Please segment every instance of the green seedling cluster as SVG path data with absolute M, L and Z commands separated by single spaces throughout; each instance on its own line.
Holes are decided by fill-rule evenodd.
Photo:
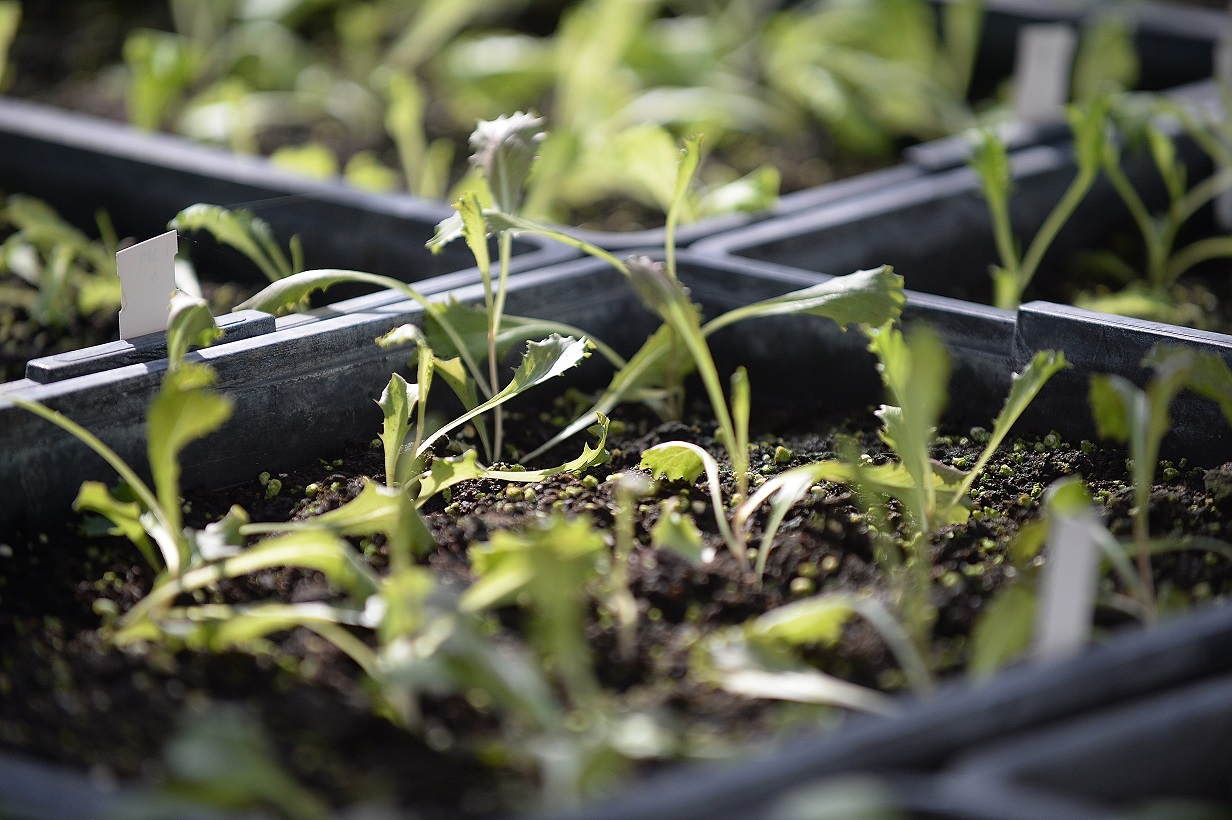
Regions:
M 474 161 L 493 202 L 468 194 L 440 227 L 434 246 L 461 237 L 487 272 L 490 236 L 499 248 L 521 232 L 557 237 L 612 264 L 661 325 L 629 360 L 574 328 L 504 313 L 507 268 L 486 277 L 483 307 L 430 300 L 397 280 L 351 271 L 305 271 L 277 279 L 247 304 L 269 310 L 296 303 L 315 290 L 348 280 L 393 287 L 421 306 L 422 322 L 396 328 L 377 343 L 408 350 L 409 376 L 393 373 L 378 402 L 383 419 L 377 439 L 384 467 L 342 505 L 289 522 L 253 523 L 240 507 L 201 529 L 184 525 L 178 457 L 188 443 L 218 431 L 231 414 L 231 401 L 214 389 L 214 373 L 189 352 L 219 335 L 202 303 L 177 297 L 168 334 L 169 370 L 147 416 L 151 486 L 91 433 L 36 403 L 19 404 L 80 438 L 117 470 L 127 490 L 84 484 L 77 506 L 103 515 L 158 573 L 148 593 L 125 612 L 109 612 L 105 632 L 117 646 L 137 652 L 150 646 L 274 654 L 289 629 L 313 634 L 353 661 L 369 682 L 373 709 L 411 732 L 429 732 L 427 704 L 454 697 L 483 715 L 486 729 L 467 751 L 536 777 L 545 806 L 573 805 L 644 761 L 702 752 L 659 711 L 602 685 L 596 671 L 593 623 L 610 624 L 621 663 L 643 663 L 642 632 L 657 616 L 634 595 L 633 567 L 653 564 L 655 550 L 669 550 L 699 572 L 730 562 L 738 582 L 756 596 L 788 511 L 822 492 L 849 492 L 859 508 L 885 582 L 875 591 L 800 590 L 797 600 L 697 636 L 685 672 L 692 683 L 751 698 L 793 702 L 799 708 L 894 712 L 886 693 L 821 671 L 810 661 L 862 622 L 884 643 L 901 686 L 923 695 L 933 690 L 945 663 L 931 643 L 937 618 L 935 554 L 948 529 L 968 520 L 973 488 L 1019 417 L 1066 360 L 1059 354 L 1041 351 L 1016 378 L 977 458 L 960 468 L 935 460 L 936 430 L 948 398 L 950 359 L 941 338 L 925 327 L 898 328 L 903 280 L 887 268 L 863 271 L 737 309 L 705 322 L 676 271 L 674 247 L 665 248 L 664 261 L 616 257 L 516 212 L 540 142 L 536 117 L 515 115 L 477 129 Z M 751 469 L 752 374 L 738 367 L 726 384 L 706 339 L 736 323 L 785 315 L 856 327 L 869 339 L 888 397 L 875 414 L 887 452 L 875 458 L 843 443 L 837 457 L 783 469 L 795 456 L 780 445 L 769 478 Z M 534 505 L 534 485 L 569 477 L 592 497 L 610 496 L 613 526 L 600 528 L 596 515 L 535 514 L 518 527 L 496 527 L 468 546 L 469 584 L 441 576 L 430 567 L 437 545 L 430 522 L 446 496 L 475 480 L 506 486 L 503 497 Z M 590 408 L 539 449 L 536 458 L 587 426 L 595 439 L 577 457 L 549 468 L 523 469 L 485 419 L 515 397 L 534 391 L 594 358 L 604 360 L 616 373 Z M 1159 377 L 1144 392 L 1105 378 L 1091 388 L 1098 422 L 1107 434 L 1130 441 L 1135 464 L 1153 465 L 1171 399 L 1185 385 L 1232 407 L 1227 366 L 1185 351 L 1152 356 Z M 640 400 L 666 415 L 680 411 L 685 374 L 696 373 L 717 423 L 715 452 L 688 441 L 668 441 L 641 453 L 640 467 L 601 483 L 595 471 L 608 461 L 609 412 L 622 402 Z M 1011 659 L 1030 619 L 1030 587 L 1015 585 L 989 609 L 1002 620 L 976 627 L 973 669 L 988 670 Z M 228 581 L 286 568 L 320 572 L 329 591 L 315 600 L 228 599 Z M 699 166 L 699 141 L 687 140 L 681 151 L 667 220 L 669 243 Z M 311 815 L 319 807 L 265 762 L 273 783 L 266 793 L 240 782 L 246 796 Z M 717 536 L 704 536 L 695 520 L 708 504 L 681 501 L 700 488 L 708 498 Z M 449 451 L 443 444 L 468 426 L 479 444 Z M 438 376 L 452 394 L 453 416 L 441 416 Z M 655 506 L 659 519 L 641 533 L 637 516 Z M 259 737 L 234 739 L 259 760 Z M 1134 490 L 1151 484 L 1151 473 L 1138 470 Z M 1049 505 L 1047 515 L 1070 514 L 1070 505 Z M 511 374 L 502 368 L 518 348 L 522 353 Z M 387 566 L 369 560 L 383 551 Z
M 1087 267 L 1115 285 L 1105 293 L 1080 292 L 1074 303 L 1096 310 L 1179 324 L 1210 321 L 1187 307 L 1176 286 L 1183 275 L 1211 260 L 1232 257 L 1232 238 L 1219 235 L 1182 244 L 1183 230 L 1199 212 L 1232 188 L 1232 154 L 1227 147 L 1226 124 L 1220 118 L 1156 96 L 1105 93 L 1068 111 L 1074 141 L 1075 177 L 1022 252 L 1019 247 L 1011 223 L 1012 170 L 1005 144 L 990 131 L 978 131 L 970 164 L 978 174 L 991 219 L 999 260 L 991 269 L 994 305 L 1009 310 L 1017 308 L 1049 249 L 1098 179 L 1105 178 L 1126 206 L 1141 242 L 1141 258 L 1129 261 L 1110 251 L 1090 252 L 1083 257 Z M 1154 213 L 1125 169 L 1126 161 L 1144 153 L 1165 189 L 1166 206 Z M 1191 186 L 1173 133 L 1178 130 L 1207 155 L 1217 171 Z

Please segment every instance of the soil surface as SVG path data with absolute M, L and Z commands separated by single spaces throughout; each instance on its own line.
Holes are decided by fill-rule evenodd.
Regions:
M 91 771 L 92 776 L 157 783 L 167 772 L 162 753 L 179 719 L 216 702 L 241 704 L 273 738 L 276 758 L 318 797 L 337 807 L 361 803 L 413 808 L 417 817 L 485 816 L 529 805 L 535 790 L 534 778 L 509 766 L 485 765 L 480 749 L 495 727 L 480 705 L 457 698 L 428 699 L 422 736 L 405 733 L 371 712 L 372 701 L 358 668 L 329 644 L 300 629 L 277 635 L 272 652 L 260 655 L 157 649 L 128 654 L 109 647 L 99 631 L 102 613 L 126 611 L 148 590 L 154 577 L 128 542 L 104 536 L 98 519 L 86 518 L 76 534 L 9 538 L 0 548 L 0 747 Z M 636 509 L 636 546 L 628 568 L 638 611 L 636 653 L 622 657 L 614 628 L 595 605 L 587 630 L 596 676 L 621 701 L 665 716 L 698 755 L 759 747 L 835 719 L 832 712 L 745 699 L 723 692 L 695 674 L 690 658 L 699 638 L 815 592 L 844 590 L 886 597 L 885 577 L 874 561 L 868 522 L 845 487 L 827 484 L 792 509 L 775 542 L 760 591 L 745 581 L 717 534 L 704 484 L 661 483 Z M 1055 478 L 1080 473 L 1105 508 L 1114 533 L 1128 535 L 1130 499 L 1123 451 L 1049 437 L 1005 444 L 971 494 L 977 511 L 966 525 L 945 528 L 934 540 L 932 597 L 938 613 L 929 660 L 942 675 L 962 674 L 971 626 L 993 593 L 1015 572 L 1006 552 L 1021 524 L 1038 515 L 1040 494 Z M 517 530 L 558 510 L 608 528 L 614 518 L 616 473 L 636 469 L 642 450 L 666 440 L 689 440 L 721 456 L 711 420 L 662 424 L 640 411 L 621 413 L 609 443 L 613 460 L 580 476 L 560 475 L 509 495 L 505 482 L 472 481 L 429 503 L 425 516 L 438 546 L 424 560 L 442 579 L 471 580 L 465 549 L 499 530 Z M 226 491 L 189 491 L 184 503 L 188 525 L 204 526 L 238 503 L 257 521 L 296 521 L 339 506 L 357 495 L 367 478 L 382 479 L 382 451 L 360 442 L 332 459 L 285 474 L 254 478 Z M 870 415 L 854 420 L 817 414 L 778 420 L 754 441 L 753 470 L 763 476 L 834 454 L 840 436 L 854 435 L 875 461 L 885 457 Z M 1212 494 L 1224 485 L 1183 464 L 1163 466 L 1150 503 L 1153 534 L 1188 533 L 1231 539 L 1230 494 Z M 836 648 L 808 650 L 816 667 L 889 693 L 903 689 L 904 678 L 877 634 L 857 621 L 849 624 Z M 1201 601 L 1232 590 L 1232 561 L 1193 551 L 1156 558 L 1155 579 L 1162 602 Z M 336 594 L 319 574 L 305 571 L 267 571 L 226 583 L 217 595 L 229 602 L 322 600 Z M 649 547 L 649 534 L 667 497 L 692 514 L 717 556 L 696 568 L 678 555 Z M 951 464 L 975 459 L 983 432 L 947 430 L 934 455 Z M 515 445 L 531 447 L 550 431 L 553 410 L 521 416 L 507 426 L 526 438 Z M 356 544 L 378 573 L 388 560 L 381 538 Z M 513 610 L 501 612 L 498 640 L 513 639 L 524 620 Z M 1123 626 L 1126 616 L 1101 609 L 1102 628 Z

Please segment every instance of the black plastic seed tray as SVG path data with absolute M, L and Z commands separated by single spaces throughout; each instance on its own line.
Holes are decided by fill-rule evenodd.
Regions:
M 963 750 L 1007 735 L 1221 672 L 1232 663 L 1232 611 L 1216 609 L 1152 632 L 1133 632 L 1068 663 L 1011 670 L 985 688 L 958 686 L 923 704 L 905 700 L 901 718 L 858 721 L 834 736 L 799 743 L 770 759 L 699 771 L 638 787 L 636 798 L 590 809 L 589 817 L 753 817 L 783 790 L 832 774 L 851 772 L 930 774 Z M 377 399 L 391 372 L 405 368 L 407 351 L 382 351 L 372 340 L 397 325 L 421 320 L 422 310 L 412 301 L 344 311 L 323 308 L 316 317 L 279 319 L 277 330 L 189 354 L 219 371 L 218 389 L 236 403 L 235 416 L 220 432 L 187 448 L 182 458 L 185 485 L 225 486 L 336 452 L 345 440 L 369 441 L 380 427 Z M 908 322 L 926 321 L 936 327 L 953 354 L 952 417 L 961 423 L 986 424 L 1000 408 L 1012 374 L 1036 351 L 1059 340 L 1077 364 L 1074 378 L 1105 371 L 1141 376 L 1136 359 L 1121 350 L 1127 338 L 1140 347 L 1161 330 L 1142 323 L 1124 322 L 1112 356 L 1099 334 L 1110 332 L 1098 315 L 1055 312 L 1047 304 L 1031 304 L 1016 315 L 940 297 L 911 293 L 904 314 Z M 862 335 L 809 317 L 779 317 L 730 327 L 711 338 L 722 371 L 743 363 L 751 373 L 755 411 L 772 407 L 802 412 L 865 407 L 881 400 L 881 387 Z M 69 505 L 83 479 L 114 481 L 113 472 L 82 445 L 45 422 L 7 403 L 0 393 L 0 481 L 6 488 L 0 531 L 38 531 L 74 520 Z M 521 274 L 510 281 L 508 312 L 575 324 L 629 356 L 657 325 L 620 275 L 600 261 L 582 260 Z M 143 417 L 167 364 L 163 359 L 30 387 L 11 393 L 44 402 L 92 430 L 133 464 L 144 463 Z M 817 282 L 815 274 L 729 259 L 717 260 L 686 252 L 679 256 L 680 276 L 708 316 Z M 1196 464 L 1216 464 L 1232 446 L 1224 426 L 1179 427 L 1177 445 Z M 1049 386 L 1037 401 L 1039 413 L 1020 422 L 1019 434 L 1042 434 L 1066 422 L 1065 390 Z M 576 386 L 595 388 L 609 375 L 594 356 L 571 380 Z M 52 817 L 60 799 L 110 799 L 81 780 L 86 797 L 69 789 L 45 795 Z M 1178 420 L 1206 403 L 1186 399 L 1173 408 Z M 460 299 L 481 300 L 482 288 L 474 285 L 453 292 Z M 1190 339 L 1231 358 L 1219 340 Z
M 693 250 L 707 255 L 730 256 L 791 266 L 829 274 L 882 263 L 894 264 L 905 277 L 909 288 L 988 304 L 992 299 L 989 267 L 998 261 L 990 218 L 975 171 L 965 167 L 942 172 L 859 198 L 734 231 L 699 243 Z M 1078 251 L 1103 249 L 1117 235 L 1134 236 L 1130 214 L 1109 182 L 1101 176 L 1047 251 L 1026 295 L 1055 300 L 1069 294 L 1068 263 Z M 1013 179 L 1010 207 L 1015 236 L 1030 240 L 1076 176 L 1071 143 L 1026 148 L 1011 156 Z M 1146 157 L 1127 153 L 1126 172 L 1138 185 L 1148 208 L 1161 207 L 1166 201 L 1161 181 Z M 1189 178 L 1195 182 L 1212 174 L 1211 162 L 1187 137 L 1177 137 L 1178 155 L 1186 164 Z M 1217 90 L 1211 81 L 1176 90 L 1173 98 L 1195 107 L 1217 106 Z M 1187 230 L 1214 230 L 1209 209 L 1196 216 Z
M 28 194 L 45 200 L 72 223 L 93 232 L 97 210 L 106 210 L 120 236 L 145 239 L 164 232 L 168 221 L 184 207 L 200 202 L 247 209 L 268 222 L 283 245 L 296 234 L 303 243 L 306 265 L 311 268 L 346 268 L 378 273 L 411 282 L 473 267 L 473 260 L 461 242 L 434 256 L 424 246 L 438 223 L 452 212 L 446 204 L 408 198 L 379 197 L 336 183 L 314 182 L 276 169 L 264 160 L 239 156 L 174 137 L 140 132 L 118 123 L 9 98 L 0 98 L 0 192 Z M 265 282 L 255 267 L 231 250 L 217 247 L 204 232 L 182 237 L 182 246 L 197 263 L 203 280 L 238 281 L 252 288 Z M 530 236 L 515 243 L 516 267 L 540 266 L 572 257 L 572 252 Z M 340 290 L 335 299 L 357 293 Z
M 1130 25 L 1139 61 L 1138 89 L 1161 91 L 1210 78 L 1214 67 L 1214 54 L 1225 22 L 1220 11 L 1147 2 L 1123 6 L 1114 10 L 1099 2 L 1066 2 L 1062 0 L 988 0 L 973 75 L 971 96 L 974 101 L 991 97 L 1012 77 L 1018 50 L 1018 38 L 1025 26 L 1054 23 L 1065 24 L 1079 31 L 1102 15 L 1117 14 Z M 717 217 L 679 228 L 677 234 L 678 245 L 689 246 L 717 236 L 721 243 L 729 233 L 751 225 L 831 206 L 868 194 L 893 191 L 929 175 L 964 165 L 969 150 L 966 138 L 961 135 L 927 142 L 905 148 L 899 165 L 782 196 L 776 206 L 768 212 Z M 1069 132 L 1062 122 L 1031 123 L 1014 120 L 999 127 L 1011 150 L 1064 140 Z M 618 250 L 663 246 L 663 229 L 622 232 L 571 229 L 567 231 L 603 248 Z M 932 0 L 939 11 L 954 0 Z M 818 270 L 841 274 L 841 267 Z

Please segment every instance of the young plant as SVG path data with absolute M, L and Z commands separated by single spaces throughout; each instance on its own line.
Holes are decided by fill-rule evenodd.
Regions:
M 1113 133 L 1108 135 L 1104 155 L 1104 171 L 1130 213 L 1143 241 L 1145 270 L 1141 272 L 1125 262 L 1109 255 L 1100 257 L 1131 284 L 1119 291 L 1103 296 L 1084 296 L 1077 303 L 1093 309 L 1166 321 L 1177 321 L 1177 307 L 1170 291 L 1179 278 L 1195 266 L 1212 259 L 1232 257 L 1232 237 L 1218 236 L 1197 240 L 1183 247 L 1177 247 L 1178 234 L 1194 215 L 1232 187 L 1232 152 L 1227 148 L 1221 131 L 1224 126 L 1207 121 L 1180 107 L 1148 98 L 1141 100 L 1130 98 L 1122 104 L 1117 121 L 1129 140 L 1144 145 L 1169 197 L 1165 209 L 1152 213 L 1122 167 L 1122 151 Z M 1190 187 L 1184 162 L 1178 157 L 1175 139 L 1164 130 L 1158 116 L 1163 113 L 1177 117 L 1187 133 L 1214 160 L 1216 172 Z
M 991 267 L 995 306 L 1007 310 L 1016 309 L 1048 249 L 1094 183 L 1103 164 L 1108 103 L 1105 98 L 1087 104 L 1071 106 L 1067 113 L 1074 139 L 1073 148 L 1077 171 L 1074 179 L 1039 228 L 1024 254 L 1020 254 L 1010 218 L 1011 167 L 1005 144 L 989 130 L 978 131 L 970 164 L 978 174 L 991 218 L 1000 264 Z
M 206 553 L 223 529 L 198 533 L 182 526 L 179 454 L 190 443 L 215 431 L 231 416 L 232 401 L 210 390 L 217 376 L 208 366 L 184 360 L 191 345 L 207 345 L 222 335 L 204 302 L 178 293 L 172 298 L 170 323 L 167 332 L 168 370 L 146 416 L 148 462 L 154 483 L 151 489 L 121 457 L 94 435 L 57 412 L 37 403 L 14 397 L 13 403 L 64 429 L 92 449 L 113 468 L 137 499 L 130 502 L 110 492 L 104 484 L 91 481 L 83 484 L 73 507 L 99 513 L 112 521 L 114 533 L 130 539 L 152 567 L 173 578 L 184 572 Z M 224 529 L 234 521 L 225 521 L 219 526 Z
M 1144 390 L 1121 376 L 1097 375 L 1092 377 L 1089 395 L 1094 420 L 1100 436 L 1128 444 L 1133 486 L 1133 538 L 1141 589 L 1145 600 L 1152 601 L 1154 586 L 1150 560 L 1150 493 L 1158 463 L 1161 444 L 1171 425 L 1170 406 L 1175 397 L 1186 388 L 1217 402 L 1225 418 L 1232 424 L 1232 372 L 1218 355 L 1198 352 L 1191 349 L 1161 345 L 1154 348 L 1142 362 L 1155 373 Z
M 841 680 L 809 666 L 801 659 L 797 650 L 812 645 L 831 647 L 838 643 L 847 622 L 858 615 L 878 631 L 901 668 L 911 689 L 918 695 L 927 695 L 936 687 L 932 675 L 904 629 L 884 605 L 874 598 L 839 594 L 823 594 L 779 607 L 740 626 L 718 631 L 700 644 L 695 654 L 700 674 L 725 690 L 747 697 L 793 701 L 839 707 L 877 714 L 892 714 L 894 706 L 879 692 Z
M 29 196 L 13 195 L 7 198 L 0 213 L 0 221 L 16 229 L 0 246 L 0 270 L 13 273 L 23 284 L 0 285 L 0 301 L 23 307 L 33 321 L 44 327 L 66 327 L 79 317 L 88 316 L 105 309 L 116 309 L 120 303 L 120 289 L 114 261 L 118 241 L 107 214 L 101 210 L 96 216 L 100 239 L 92 240 L 62 218 L 44 202 Z
M 499 391 L 499 362 L 496 352 L 496 338 L 501 327 L 512 251 L 513 232 L 485 220 L 478 197 L 471 193 L 458 202 L 456 216 L 438 226 L 437 234 L 427 245 L 435 253 L 459 235 L 464 237 L 476 260 L 483 281 L 488 323 L 487 331 L 489 376 L 493 391 Z M 519 112 L 490 122 L 481 121 L 470 139 L 472 150 L 471 162 L 480 172 L 495 206 L 502 214 L 516 214 L 520 208 L 526 179 L 537 155 L 537 144 L 546 136 L 539 130 L 543 119 Z M 494 454 L 499 459 L 503 451 L 503 414 L 498 410 L 494 417 Z M 498 273 L 494 288 L 487 242 L 490 231 L 496 235 L 498 254 Z
M 1062 354 L 1049 351 L 1039 352 L 1021 374 L 1015 375 L 1007 401 L 994 422 L 992 434 L 974 465 L 967 472 L 935 461 L 930 452 L 937 425 L 946 400 L 950 373 L 948 355 L 938 337 L 928 327 L 916 327 L 907 336 L 889 324 L 867 331 L 884 382 L 894 404 L 882 405 L 876 413 L 883 426 L 881 437 L 898 454 L 898 460 L 876 465 L 863 463 L 857 454 L 796 467 L 768 480 L 733 514 L 734 529 L 742 543 L 755 511 L 768 503 L 770 511 L 759 546 L 756 577 L 760 580 L 776 534 L 790 507 L 806 496 L 810 488 L 821 480 L 851 484 L 876 498 L 892 497 L 908 510 L 909 528 L 896 550 L 886 550 L 882 557 L 898 589 L 898 604 L 917 646 L 925 646 L 936 614 L 930 600 L 932 568 L 929 550 L 933 536 L 942 526 L 965 521 L 969 513 L 963 503 L 971 487 L 1014 424 L 1051 376 L 1067 365 Z

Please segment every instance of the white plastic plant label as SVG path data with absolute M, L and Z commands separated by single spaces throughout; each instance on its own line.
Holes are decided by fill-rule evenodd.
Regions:
M 164 332 L 167 328 L 170 316 L 170 300 L 176 290 L 175 273 L 175 259 L 178 249 L 177 231 L 171 231 L 119 251 L 116 258 L 122 290 L 122 307 L 119 315 L 120 337 L 125 340 L 152 333 Z
M 1050 521 L 1048 538 L 1049 556 L 1041 574 L 1035 636 L 1034 656 L 1040 660 L 1059 659 L 1076 653 L 1088 643 L 1092 629 L 1092 621 L 1099 574 L 1100 545 L 1092 535 L 1101 528 L 1094 511 L 1087 509 L 1060 515 Z
M 1064 24 L 1027 25 L 1019 32 L 1014 79 L 1013 100 L 1015 115 L 1021 121 L 1039 123 L 1056 121 L 1064 117 L 1064 108 L 1068 100 L 1073 58 L 1078 36 L 1070 26 Z

